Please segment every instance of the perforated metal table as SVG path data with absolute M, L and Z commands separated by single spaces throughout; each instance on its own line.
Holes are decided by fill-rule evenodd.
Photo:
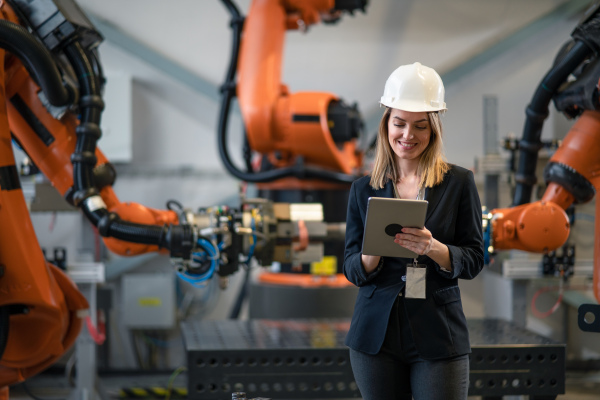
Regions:
M 353 377 L 349 361 L 348 351 L 343 342 L 349 327 L 349 320 L 218 320 L 183 323 L 182 328 L 188 359 L 188 399 L 218 400 L 231 398 L 231 392 L 244 391 L 251 397 L 264 397 L 276 399 L 304 399 L 359 398 L 360 394 Z M 504 320 L 468 320 L 472 346 L 469 395 L 482 397 L 486 400 L 500 399 L 505 395 L 529 395 L 531 399 L 554 399 L 565 391 L 565 344 L 556 343 Z

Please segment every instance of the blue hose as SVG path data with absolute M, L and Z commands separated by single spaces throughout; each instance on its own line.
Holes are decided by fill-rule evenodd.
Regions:
M 253 255 L 257 240 L 256 235 L 252 234 L 252 244 L 249 249 L 248 255 L 246 261 L 245 260 L 246 265 L 250 265 L 249 264 Z M 252 218 L 251 221 L 251 226 L 252 232 L 254 232 L 256 227 L 254 218 Z
M 201 275 L 195 275 L 188 272 L 177 272 L 177 277 L 197 288 L 201 288 L 205 286 L 203 283 L 212 278 L 218 264 L 218 253 L 213 244 L 206 239 L 200 238 L 196 244 L 206 251 L 202 252 L 196 252 L 192 255 L 198 257 L 207 256 L 210 261 L 210 267 L 208 271 Z

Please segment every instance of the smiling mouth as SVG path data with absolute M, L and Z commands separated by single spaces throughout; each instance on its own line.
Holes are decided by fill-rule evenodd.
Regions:
M 402 148 L 409 149 L 415 148 L 414 147 L 418 144 L 414 143 L 410 143 L 398 142 Z

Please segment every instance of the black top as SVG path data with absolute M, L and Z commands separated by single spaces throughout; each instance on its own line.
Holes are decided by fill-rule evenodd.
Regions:
M 428 359 L 439 359 L 470 353 L 470 346 L 467 325 L 462 306 L 457 278 L 474 279 L 484 266 L 481 204 L 472 172 L 464 168 L 452 165 L 442 183 L 425 191 L 425 198 L 429 203 L 425 222 L 425 226 L 432 234 L 434 238 L 448 246 L 452 268 L 451 272 L 443 271 L 438 264 L 426 256 L 419 256 L 418 263 L 427 265 L 426 286 L 426 299 L 405 299 L 404 303 L 417 349 L 421 357 Z M 412 259 L 385 257 L 376 270 L 367 276 L 361 261 L 361 250 L 368 197 L 394 197 L 394 184 L 390 180 L 383 189 L 375 190 L 370 185 L 370 175 L 354 181 L 350 190 L 346 226 L 346 242 L 344 262 L 344 273 L 348 280 L 360 287 L 350 328 L 345 343 L 350 348 L 370 354 L 378 353 L 383 342 L 393 302 L 404 287 L 402 276 L 406 275 L 406 265 L 412 263 Z

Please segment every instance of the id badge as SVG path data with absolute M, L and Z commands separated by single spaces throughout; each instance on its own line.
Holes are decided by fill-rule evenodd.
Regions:
M 407 265 L 406 283 L 405 294 L 405 298 L 418 299 L 426 299 L 426 273 L 427 269 L 425 264 L 419 264 L 415 261 L 411 264 Z

